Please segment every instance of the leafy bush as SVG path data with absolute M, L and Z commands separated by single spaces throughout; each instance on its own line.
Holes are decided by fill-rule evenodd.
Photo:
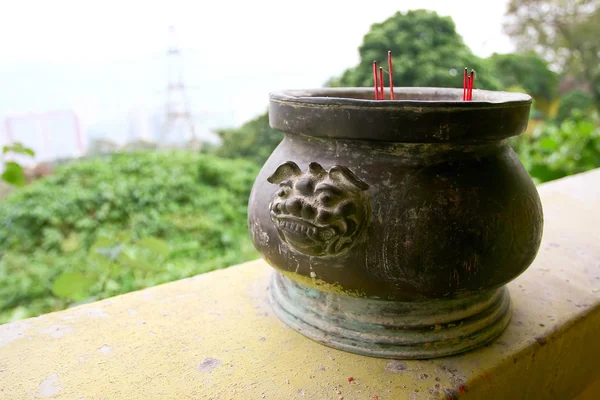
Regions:
M 21 165 L 16 162 L 4 160 L 3 164 L 3 172 L 0 176 L 0 180 L 12 185 L 20 187 L 25 185 L 27 180 L 25 174 Z M 13 143 L 15 144 L 3 146 L 2 152 L 3 158 L 8 154 L 29 156 L 33 157 L 35 154 L 33 150 L 24 146 L 20 143 Z
M 535 128 L 531 135 L 522 135 L 511 140 L 511 144 L 526 168 L 537 184 L 600 167 L 600 122 L 598 116 L 594 114 L 585 115 L 576 113 L 570 118 L 561 123 L 546 121 Z
M 254 161 L 258 165 L 262 166 L 267 159 L 283 138 L 283 133 L 270 127 L 268 113 L 264 113 L 244 124 L 240 128 L 218 130 L 217 134 L 221 137 L 222 143 L 216 150 L 216 154 L 223 157 L 232 158 L 242 158 Z
M 60 167 L 55 174 L 13 193 L 0 203 L 0 322 L 31 316 L 65 307 L 77 302 L 93 300 L 224 267 L 257 257 L 247 234 L 247 199 L 258 168 L 255 164 L 241 160 L 231 160 L 188 152 L 143 152 L 119 154 L 77 162 Z
M 559 123 L 564 121 L 568 118 L 575 112 L 587 112 L 591 110 L 594 104 L 594 101 L 592 95 L 580 90 L 572 90 L 565 94 L 560 100 L 559 107 L 555 118 Z

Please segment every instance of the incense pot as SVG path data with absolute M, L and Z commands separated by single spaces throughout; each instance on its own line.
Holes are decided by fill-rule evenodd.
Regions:
M 371 87 L 273 92 L 270 98 L 270 125 L 286 134 L 256 178 L 249 201 L 249 229 L 255 246 L 275 271 L 269 290 L 270 303 L 278 317 L 301 334 L 328 346 L 365 355 L 390 358 L 430 358 L 460 353 L 491 341 L 505 329 L 511 316 L 509 293 L 504 286 L 528 268 L 537 254 L 543 229 L 542 207 L 534 184 L 506 139 L 525 132 L 532 98 L 524 94 L 475 90 L 472 101 L 462 102 L 463 89 L 442 88 L 394 88 L 396 100 L 374 101 Z

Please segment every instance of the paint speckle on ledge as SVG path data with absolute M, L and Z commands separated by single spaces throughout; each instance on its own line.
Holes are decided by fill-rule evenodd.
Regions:
M 107 354 L 111 352 L 112 351 L 112 347 L 108 345 L 104 345 L 97 349 L 97 351 L 102 354 Z
M 4 346 L 16 340 L 25 336 L 25 332 L 30 326 L 30 324 L 21 322 L 15 322 L 1 326 L 0 327 L 0 347 Z
M 98 307 L 96 308 L 89 307 L 82 310 L 88 317 L 93 318 L 105 318 L 109 316 L 103 309 Z
M 45 398 L 50 397 L 58 393 L 62 388 L 62 387 L 58 385 L 58 375 L 52 374 L 45 379 L 40 383 L 38 388 L 38 392 L 40 396 Z
M 396 360 L 392 360 L 387 363 L 385 367 L 385 371 L 392 372 L 396 373 L 404 371 L 408 369 L 408 367 L 406 363 L 401 361 Z
M 50 335 L 53 338 L 60 338 L 68 334 L 73 332 L 75 330 L 69 325 L 59 324 L 55 324 L 47 328 L 39 331 L 39 333 L 44 334 Z
M 209 357 L 209 358 L 204 359 L 196 368 L 199 372 L 208 373 L 218 367 L 222 364 L 222 361 L 216 358 Z

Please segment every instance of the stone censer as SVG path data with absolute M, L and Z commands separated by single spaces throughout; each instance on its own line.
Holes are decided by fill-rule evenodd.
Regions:
M 524 271 L 532 263 L 540 246 L 543 224 L 542 207 L 533 182 L 506 140 L 525 131 L 532 99 L 526 94 L 475 90 L 472 102 L 461 101 L 462 88 L 394 88 L 396 100 L 373 101 L 371 88 L 343 88 L 276 92 L 270 96 L 270 125 L 286 134 L 283 140 L 268 159 L 256 179 L 249 201 L 249 227 L 253 242 L 266 261 L 276 269 L 269 290 L 270 302 L 278 317 L 300 333 L 327 346 L 365 355 L 392 358 L 432 358 L 463 352 L 489 342 L 503 332 L 511 317 L 510 298 L 505 285 Z

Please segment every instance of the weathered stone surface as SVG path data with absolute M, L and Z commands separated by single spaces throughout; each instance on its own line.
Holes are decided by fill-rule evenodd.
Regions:
M 600 378 L 600 229 L 600 170 L 540 186 L 545 214 L 544 238 L 538 258 L 527 271 L 509 285 L 514 311 L 510 326 L 493 344 L 461 355 L 425 361 L 399 361 L 365 357 L 331 349 L 313 342 L 289 328 L 274 316 L 268 304 L 266 290 L 272 271 L 264 262 L 258 261 L 51 314 L 0 326 L 0 399 L 232 399 L 487 399 L 568 399 L 578 394 Z M 599 398 L 597 383 L 586 391 L 582 398 Z

